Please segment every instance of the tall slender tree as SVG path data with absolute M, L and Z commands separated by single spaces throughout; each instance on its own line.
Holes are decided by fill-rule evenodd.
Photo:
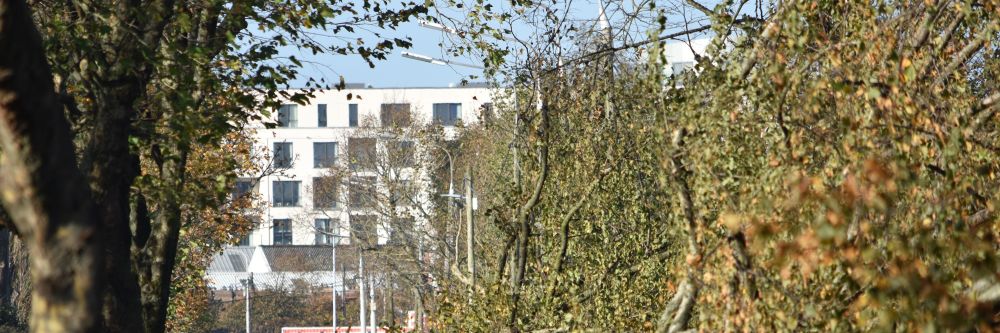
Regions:
M 23 2 L 5 2 L 3 38 L 5 66 L 18 74 L 4 78 L 13 99 L 4 118 L 7 130 L 3 160 L 24 176 L 4 178 L 7 191 L 25 195 L 3 201 L 18 230 L 29 242 L 34 262 L 50 263 L 64 271 L 32 273 L 78 275 L 77 297 L 64 300 L 75 307 L 74 315 L 84 317 L 102 313 L 103 321 L 90 317 L 68 331 L 99 329 L 115 332 L 159 332 L 164 329 L 173 270 L 183 221 L 184 191 L 189 181 L 188 166 L 195 145 L 219 146 L 225 136 L 252 121 L 266 119 L 278 96 L 299 100 L 309 92 L 289 95 L 278 90 L 296 76 L 302 61 L 279 54 L 279 48 L 290 44 L 310 51 L 360 55 L 372 65 L 392 48 L 409 46 L 407 39 L 383 37 L 381 32 L 353 34 L 355 28 L 392 28 L 427 9 L 423 4 L 379 1 L 361 4 L 311 1 L 291 3 L 259 1 L 163 1 L 89 2 L 31 1 L 37 14 L 31 16 Z M 37 236 L 24 207 L 46 207 L 41 212 L 73 215 L 48 226 L 43 224 L 39 233 L 96 240 L 61 243 L 62 239 Z M 38 250 L 63 246 L 78 246 L 75 256 L 97 256 L 74 259 L 65 254 L 58 257 L 74 263 L 60 264 Z M 323 29 L 352 38 L 350 42 L 320 41 L 311 29 Z M 44 201 L 72 195 L 83 196 L 69 209 L 57 209 Z M 80 224 L 80 233 L 56 232 L 61 223 Z M 39 315 L 52 315 L 49 302 L 35 302 Z M 40 35 L 30 33 L 37 22 L 45 37 L 43 50 Z M 83 270 L 95 260 L 103 263 L 103 269 Z M 29 135 L 54 134 L 35 144 Z M 77 189 L 79 179 L 89 184 L 90 191 Z M 89 297 L 95 288 L 102 293 L 96 300 Z M 47 290 L 47 283 L 35 284 L 36 290 Z M 32 123 L 47 118 L 52 124 Z M 309 81 L 313 87 L 323 87 L 318 81 Z M 54 77 L 49 73 L 47 62 L 52 64 Z M 39 183 L 23 182 L 33 176 Z M 212 200 L 196 200 L 202 206 Z

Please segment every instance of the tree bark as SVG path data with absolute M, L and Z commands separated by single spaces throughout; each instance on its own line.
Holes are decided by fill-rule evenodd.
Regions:
M 27 327 L 30 320 L 31 308 L 31 294 L 30 255 L 27 247 L 23 239 L 14 235 L 11 239 L 11 267 L 12 271 L 11 280 L 11 292 L 10 296 L 11 304 L 15 311 L 15 316 L 19 326 Z
M 106 243 L 104 266 L 108 281 L 104 297 L 106 301 L 103 314 L 106 332 L 144 332 L 144 324 L 141 289 L 132 250 L 133 235 L 130 226 L 130 202 L 131 188 L 141 168 L 136 153 L 130 150 L 129 137 L 135 135 L 133 123 L 138 114 L 137 103 L 142 100 L 155 71 L 155 56 L 163 38 L 163 33 L 175 10 L 174 0 L 154 0 L 143 2 L 119 1 L 115 9 L 123 19 L 116 31 L 104 42 L 118 46 L 113 53 L 103 54 L 111 65 L 104 71 L 84 74 L 95 76 L 88 82 L 96 82 L 85 88 L 93 95 L 92 127 L 83 153 L 84 159 L 82 165 L 89 180 L 100 215 Z
M 143 321 L 141 310 L 139 283 L 131 259 L 132 233 L 129 225 L 130 211 L 129 198 L 131 187 L 138 170 L 137 161 L 129 151 L 128 139 L 131 122 L 130 115 L 135 113 L 131 105 L 138 97 L 138 93 L 128 84 L 121 84 L 98 96 L 94 104 L 98 106 L 95 116 L 95 127 L 88 143 L 83 163 L 91 180 L 91 188 L 102 219 L 102 226 L 106 239 L 104 270 L 108 280 L 104 297 L 104 329 L 108 332 L 141 332 Z
M 13 242 L 14 234 L 9 230 L 0 230 L 0 257 L 3 261 L 3 267 L 0 273 L 0 306 L 9 308 L 13 305 L 11 303 L 13 270 L 12 267 L 13 260 L 12 256 Z M 2 205 L 0 205 L 0 219 L 4 219 L 6 214 L 3 210 Z
M 161 179 L 165 188 L 160 190 L 158 200 L 161 206 L 157 209 L 148 241 L 138 255 L 137 268 L 142 293 L 141 302 L 146 333 L 164 332 L 165 328 L 172 275 L 175 262 L 181 224 L 181 215 L 180 198 L 183 188 L 186 153 L 174 146 L 170 153 L 179 157 L 165 160 L 161 173 Z
M 520 291 L 526 272 L 526 267 L 532 220 L 531 215 L 533 209 L 539 202 L 548 174 L 548 127 L 549 123 L 547 107 L 542 96 L 541 82 L 535 81 L 535 94 L 536 110 L 540 117 L 540 123 L 537 131 L 539 138 L 538 148 L 539 174 L 532 193 L 527 202 L 517 210 L 517 240 L 515 252 L 515 265 L 512 272 L 513 277 L 511 282 L 512 296 L 512 307 L 508 325 L 511 332 L 518 332 L 517 322 L 518 310 L 518 304 L 520 297 Z
M 98 215 L 84 177 L 77 166 L 70 127 L 54 89 L 51 71 L 46 61 L 41 38 L 32 21 L 30 12 L 24 0 L 0 0 L 0 150 L 4 151 L 0 164 L 0 200 L 30 251 L 31 276 L 34 290 L 30 323 L 32 332 L 99 332 L 100 295 L 103 285 L 101 270 L 102 238 L 97 226 Z
M 22 239 L 10 230 L 0 231 L 0 242 L 2 246 L 4 264 L 0 283 L 2 291 L 2 305 L 13 312 L 13 321 L 7 326 L 20 327 L 27 327 L 30 317 L 31 296 L 30 289 L 30 276 L 28 251 Z
M 688 257 L 688 265 L 685 278 L 679 287 L 675 295 L 662 313 L 658 323 L 657 333 L 674 333 L 686 331 L 700 290 L 698 278 L 702 271 L 702 255 L 698 240 L 698 226 L 689 179 L 690 172 L 684 163 L 686 130 L 681 129 L 674 132 L 672 142 L 675 149 L 671 156 L 672 169 L 672 177 L 679 189 L 678 194 L 683 212 L 683 217 L 687 227 Z

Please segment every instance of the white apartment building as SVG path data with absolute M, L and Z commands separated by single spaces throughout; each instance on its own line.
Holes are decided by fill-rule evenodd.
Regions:
M 341 185 L 336 189 L 337 203 L 326 203 L 312 195 L 316 182 L 329 172 L 332 163 L 349 163 L 347 156 L 352 144 L 364 143 L 368 145 L 383 139 L 369 135 L 379 126 L 392 122 L 393 118 L 405 113 L 413 123 L 438 123 L 444 127 L 445 135 L 454 135 L 456 123 L 472 124 L 479 121 L 481 109 L 490 107 L 491 91 L 483 85 L 448 88 L 368 88 L 358 85 L 348 85 L 347 89 L 318 92 L 304 105 L 290 103 L 282 106 L 272 114 L 272 121 L 278 121 L 278 127 L 266 128 L 262 123 L 255 130 L 255 151 L 265 151 L 271 160 L 260 163 L 272 163 L 273 171 L 262 178 L 241 178 L 237 183 L 237 192 L 253 191 L 268 204 L 256 228 L 239 244 L 245 246 L 295 245 L 328 245 L 335 240 L 340 244 L 349 244 L 353 219 L 366 215 L 354 207 L 342 203 L 350 190 Z M 378 244 L 386 244 L 393 232 L 380 225 L 376 231 Z M 362 131 L 369 134 L 367 141 L 355 135 Z M 364 126 L 374 124 L 374 128 Z
M 668 76 L 673 75 L 679 75 L 684 71 L 693 68 L 697 62 L 696 55 L 705 57 L 707 48 L 712 41 L 710 38 L 700 38 L 684 42 L 671 42 L 663 44 L 662 52 L 666 62 L 664 65 L 664 75 Z

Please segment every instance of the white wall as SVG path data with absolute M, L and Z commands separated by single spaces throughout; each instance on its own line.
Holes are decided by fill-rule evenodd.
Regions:
M 695 54 L 702 55 L 706 55 L 706 50 L 712 39 L 705 38 L 703 39 L 696 39 L 689 42 L 676 42 L 666 43 L 663 47 L 663 53 L 667 63 L 664 67 L 664 74 L 668 76 L 672 74 L 680 74 L 678 73 L 673 73 L 673 64 L 692 64 L 696 63 Z
M 308 105 L 298 105 L 297 127 L 267 129 L 260 125 L 256 132 L 256 149 L 272 150 L 275 142 L 292 142 L 292 167 L 280 173 L 262 178 L 257 187 L 258 193 L 270 204 L 272 198 L 272 182 L 280 180 L 300 181 L 299 192 L 299 207 L 269 207 L 257 228 L 252 232 L 249 245 L 273 245 L 273 219 L 293 218 L 293 245 L 314 245 L 315 236 L 313 225 L 314 219 L 331 217 L 339 220 L 341 236 L 349 236 L 349 213 L 345 207 L 319 212 L 312 210 L 312 178 L 323 175 L 327 170 L 314 168 L 313 161 L 313 142 L 338 142 L 338 157 L 342 163 L 346 161 L 348 148 L 347 139 L 354 130 L 348 126 L 348 104 L 358 104 L 359 123 L 371 119 L 378 121 L 382 103 L 409 103 L 414 122 L 429 123 L 432 119 L 434 103 L 461 103 L 461 120 L 467 124 L 478 122 L 481 105 L 491 101 L 490 91 L 486 88 L 395 88 L 391 89 L 349 89 L 316 93 Z M 327 104 L 327 128 L 318 128 L 317 104 Z M 381 243 L 388 239 L 388 230 L 379 230 Z M 341 198 L 346 197 L 349 189 L 340 188 Z M 446 134 L 454 135 L 454 127 L 446 127 Z M 276 119 L 277 111 L 272 116 Z

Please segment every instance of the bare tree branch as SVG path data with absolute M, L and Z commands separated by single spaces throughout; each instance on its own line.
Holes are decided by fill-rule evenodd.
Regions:
M 710 9 L 701 4 L 694 0 L 686 0 L 686 3 L 690 5 L 707 16 L 710 17 L 714 17 L 715 13 Z
M 688 232 L 687 238 L 688 242 L 688 266 L 687 275 L 675 295 L 667 305 L 658 322 L 657 333 L 676 333 L 686 330 L 689 321 L 699 292 L 699 288 L 694 276 L 700 272 L 701 253 L 697 238 L 698 227 L 693 204 L 690 185 L 687 180 L 690 172 L 686 167 L 683 161 L 686 130 L 681 129 L 674 132 L 672 141 L 675 149 L 671 158 L 673 166 L 673 177 L 678 186 L 680 191 L 679 195 Z
M 993 29 L 987 28 L 968 44 L 958 53 L 953 56 L 951 61 L 945 68 L 942 73 L 935 82 L 935 84 L 941 84 L 946 80 L 956 71 L 961 67 L 979 51 L 993 35 Z

